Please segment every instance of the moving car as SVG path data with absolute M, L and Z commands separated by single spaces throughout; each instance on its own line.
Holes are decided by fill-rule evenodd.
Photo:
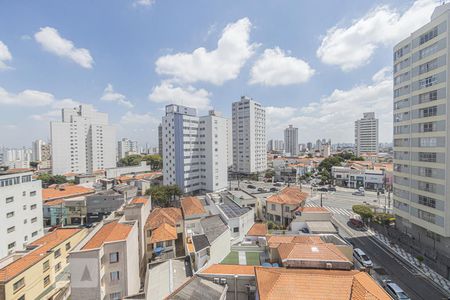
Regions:
M 321 192 L 328 192 L 328 189 L 325 187 L 319 187 L 317 190 Z
M 282 186 L 282 183 L 278 182 L 273 185 L 279 187 Z
M 351 216 L 349 220 L 350 220 L 350 223 L 354 226 L 360 228 L 358 227 L 363 227 L 364 225 L 364 224 L 360 215 L 359 214 L 355 214 Z
M 336 188 L 334 186 L 330 186 L 329 188 L 328 186 L 328 191 L 332 192 L 336 192 Z
M 373 263 L 370 259 L 365 253 L 364 251 L 363 251 L 359 248 L 355 248 L 353 253 L 355 257 L 363 266 L 367 268 L 371 268 L 373 267 Z
M 256 187 L 253 185 L 247 185 L 247 188 L 251 189 L 255 189 Z
M 383 280 L 383 286 L 390 296 L 391 296 L 395 299 L 402 300 L 410 300 L 410 298 L 397 284 L 390 280 Z
M 278 189 L 274 187 L 272 187 L 271 189 L 270 187 L 270 192 L 274 192 L 278 191 Z
M 365 194 L 363 191 L 357 190 L 353 192 L 352 195 L 359 196 L 364 196 Z

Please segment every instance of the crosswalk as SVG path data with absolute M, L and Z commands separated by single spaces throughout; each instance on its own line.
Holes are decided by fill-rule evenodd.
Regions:
M 331 213 L 336 214 L 344 215 L 349 217 L 353 215 L 352 211 L 347 209 L 341 208 L 332 207 L 326 206 L 322 206 L 325 208 L 331 212 Z M 306 207 L 319 207 L 320 205 L 313 202 L 310 202 L 305 204 Z

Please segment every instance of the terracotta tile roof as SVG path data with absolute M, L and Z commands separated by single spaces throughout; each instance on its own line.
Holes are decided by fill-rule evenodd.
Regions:
M 301 212 L 314 213 L 318 213 L 329 212 L 329 210 L 324 207 L 300 207 L 295 210 Z
M 256 279 L 259 297 L 262 300 L 289 299 L 293 300 L 298 299 L 304 299 L 315 300 L 322 299 L 345 300 L 386 300 L 391 299 L 387 293 L 366 273 L 353 270 L 348 271 L 328 270 L 294 269 L 255 267 Z
M 166 223 L 175 227 L 176 227 L 176 223 L 180 221 L 182 217 L 181 209 L 172 207 L 168 207 L 170 208 L 155 208 L 148 217 L 146 223 L 145 227 L 150 229 L 152 230 L 160 226 L 161 224 Z
M 87 243 L 83 246 L 82 250 L 90 250 L 95 249 L 101 247 L 104 243 L 125 240 L 132 229 L 132 225 L 123 223 L 120 223 L 116 220 L 103 225 Z
M 15 174 L 20 173 L 31 172 L 34 170 L 31 168 L 10 168 L 12 169 L 8 169 L 5 171 L 1 171 L 1 174 Z
M 200 200 L 196 197 L 184 197 L 181 201 L 181 207 L 185 216 L 201 215 L 206 213 L 206 211 L 203 206 L 203 205 Z
M 263 223 L 255 223 L 250 229 L 247 234 L 247 236 L 266 236 L 268 232 L 267 224 Z
M 25 255 L 4 267 L 0 271 L 0 282 L 6 282 L 18 275 L 49 255 L 53 255 L 53 253 L 49 251 L 63 243 L 65 241 L 81 231 L 83 229 L 71 228 L 59 228 L 39 239 L 31 243 L 30 242 L 30 246 L 38 246 L 38 247 Z
M 274 195 L 273 195 L 267 199 L 267 202 L 271 202 L 281 204 L 295 205 L 299 205 L 307 199 L 308 195 L 308 193 L 304 192 L 301 191 L 299 187 L 290 186 L 292 187 L 287 187 L 282 190 L 278 193 Z
M 94 193 L 94 189 L 83 187 L 85 186 L 77 185 L 73 185 L 65 184 L 63 185 L 56 185 L 55 187 L 51 187 L 44 189 L 42 189 L 42 193 L 43 201 L 44 201 L 67 198 L 84 195 L 92 193 Z
M 62 199 L 57 199 L 55 200 L 51 200 L 47 201 L 42 205 L 47 206 L 61 206 L 64 202 L 64 200 Z
M 311 244 L 295 243 L 284 243 L 279 245 L 277 249 L 281 260 L 283 261 L 288 260 L 301 260 L 308 261 L 312 260 L 317 261 L 344 262 L 351 262 L 334 244 L 328 243 Z
M 176 228 L 166 223 L 163 224 L 154 230 L 153 229 L 151 234 L 150 243 L 155 243 L 164 241 L 175 240 L 177 239 L 177 235 Z
M 148 203 L 149 199 L 145 197 L 136 197 L 131 200 L 130 204 L 144 204 L 144 205 Z
M 255 272 L 255 266 L 243 265 L 235 265 L 217 264 L 214 264 L 200 272 L 203 274 L 211 274 L 232 275 L 243 275 L 254 276 Z
M 270 248 L 277 248 L 280 244 L 289 243 L 294 243 L 307 244 L 321 244 L 325 242 L 319 237 L 321 236 L 313 235 L 296 235 L 291 236 L 283 235 L 274 235 L 272 236 L 268 236 L 267 239 L 268 244 Z
M 64 175 L 62 176 L 68 177 L 72 177 L 78 175 L 78 173 L 69 172 L 69 173 L 62 174 Z

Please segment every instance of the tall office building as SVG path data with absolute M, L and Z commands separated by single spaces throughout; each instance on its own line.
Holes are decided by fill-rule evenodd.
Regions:
M 122 140 L 118 141 L 117 155 L 119 160 L 131 154 L 138 154 L 139 152 L 138 143 L 137 141 L 133 141 L 127 138 L 122 138 Z
M 248 97 L 242 96 L 240 100 L 232 104 L 233 147 L 233 170 L 240 173 L 249 174 L 259 172 L 264 172 L 267 168 L 266 133 L 266 128 L 265 109 L 257 102 Z
M 431 21 L 394 46 L 394 187 L 393 194 L 397 228 L 412 235 L 420 242 L 448 256 L 450 244 L 450 202 L 449 198 L 450 176 L 448 139 L 450 116 L 448 112 L 448 91 L 449 83 L 448 69 L 449 53 L 448 42 L 450 38 L 448 26 L 450 22 L 450 3 L 436 7 L 431 17 Z M 447 269 L 440 273 L 449 275 L 450 265 L 446 264 Z M 445 263 L 438 263 L 439 267 L 445 267 Z
M 97 112 L 91 105 L 80 105 L 79 107 L 68 109 L 66 108 L 62 109 L 62 121 L 54 121 L 50 123 L 52 147 L 52 171 L 54 175 L 69 173 L 76 173 L 91 174 L 95 171 L 116 166 L 116 130 L 114 126 L 108 124 L 108 114 Z
M 6 256 L 12 252 L 18 250 L 23 250 L 26 244 L 39 238 L 44 234 L 43 225 L 42 192 L 41 181 L 32 179 L 33 171 L 25 169 L 9 169 L 6 167 L 0 169 L 0 211 L 4 213 L 0 219 L 0 226 L 2 241 L 0 245 L 0 258 Z
M 378 119 L 375 118 L 375 112 L 368 112 L 363 114 L 363 118 L 355 121 L 355 150 L 357 157 L 364 153 L 369 154 L 374 154 L 378 153 Z
M 162 157 L 163 153 L 163 147 L 162 130 L 162 124 L 159 124 L 158 129 L 158 152 L 161 157 Z
M 285 153 L 291 156 L 297 156 L 298 154 L 298 128 L 294 127 L 292 126 L 294 125 L 289 125 L 289 127 L 284 130 L 284 137 Z
M 42 146 L 46 144 L 45 143 L 43 140 L 36 140 L 32 142 L 32 161 L 33 161 L 37 162 L 42 160 Z
M 274 140 L 272 139 L 268 141 L 267 146 L 267 151 L 274 151 L 278 152 L 279 151 L 283 151 L 284 149 L 284 141 L 282 140 Z
M 166 114 L 162 119 L 163 159 L 163 175 L 164 185 L 178 185 L 184 193 L 194 193 L 202 191 L 219 191 L 227 188 L 228 182 L 227 172 L 228 166 L 228 139 L 227 134 L 228 120 L 215 111 L 210 111 L 208 116 L 197 116 L 196 109 L 178 105 L 168 105 L 166 108 Z

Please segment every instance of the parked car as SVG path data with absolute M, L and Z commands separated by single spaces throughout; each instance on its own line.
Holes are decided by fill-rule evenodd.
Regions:
M 275 186 L 279 187 L 283 185 L 279 182 L 275 183 L 274 182 L 274 186 Z
M 358 191 L 362 192 L 366 192 L 365 191 L 364 187 L 360 187 L 359 186 Z
M 270 187 L 270 192 L 274 192 L 278 191 L 278 189 L 274 187 L 272 187 L 271 189 Z
M 329 188 L 328 186 L 328 191 L 332 192 L 336 192 L 336 188 L 334 186 L 330 186 Z
M 249 184 L 248 186 L 247 184 L 247 188 L 251 189 L 255 189 L 256 187 L 253 185 Z
M 355 248 L 353 253 L 355 257 L 363 266 L 367 268 L 371 268 L 373 267 L 373 263 L 370 259 L 365 253 L 364 251 L 363 251 L 359 248 Z
M 410 298 L 397 284 L 390 280 L 383 280 L 383 286 L 390 296 L 391 296 L 395 299 L 402 300 L 410 300 Z
M 357 190 L 353 192 L 352 195 L 359 196 L 365 196 L 365 193 L 358 190 Z
M 321 192 L 328 192 L 328 189 L 325 187 L 319 187 L 317 190 Z
M 360 215 L 359 214 L 355 214 L 351 216 L 349 220 L 350 220 L 350 223 L 354 226 L 360 228 L 358 227 L 363 227 L 364 225 L 364 224 Z
M 268 190 L 264 188 L 258 188 L 258 190 L 257 188 L 258 192 L 264 192 L 262 193 L 267 192 L 268 192 Z

